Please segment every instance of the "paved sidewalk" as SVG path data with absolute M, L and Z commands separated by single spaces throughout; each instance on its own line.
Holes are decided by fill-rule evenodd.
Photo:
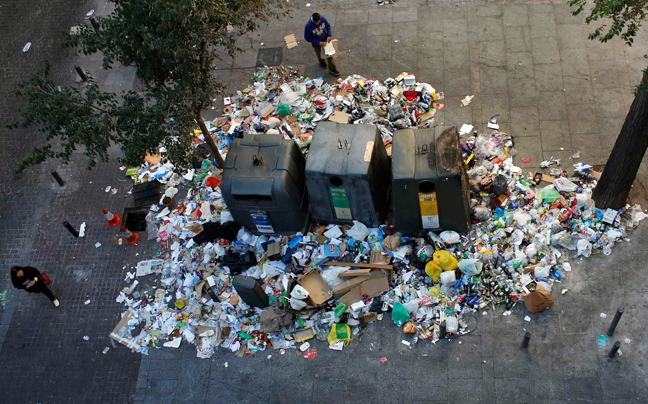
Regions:
M 3 403 L 131 403 L 141 357 L 124 349 L 113 349 L 108 337 L 122 310 L 113 300 L 123 285 L 126 262 L 134 262 L 136 251 L 145 254 L 145 247 L 135 250 L 116 246 L 116 231 L 105 228 L 100 208 L 105 207 L 118 214 L 131 199 L 124 198 L 132 183 L 124 179 L 116 161 L 88 173 L 83 159 L 75 158 L 71 165 L 64 167 L 51 163 L 17 175 L 10 172 L 16 160 L 26 155 L 42 136 L 25 130 L 7 131 L 5 125 L 17 119 L 18 101 L 13 93 L 15 82 L 38 70 L 45 59 L 53 63 L 52 78 L 63 83 L 72 83 L 75 79 L 73 54 L 60 47 L 61 33 L 82 22 L 89 9 L 103 10 L 103 5 L 84 1 L 4 0 L 0 6 L 0 37 L 4 38 L 0 52 L 0 188 L 3 194 L 0 209 L 0 292 L 8 291 L 6 307 L 0 306 L 0 389 Z M 51 288 L 61 301 L 61 307 L 57 309 L 42 295 L 34 295 L 13 289 L 9 277 L 9 268 L 15 264 L 32 265 L 49 274 L 53 282 Z M 68 219 L 77 229 L 84 220 L 88 225 L 88 236 L 83 239 L 74 239 L 60 224 Z M 57 186 L 49 172 L 56 168 L 67 184 L 62 188 Z M 108 184 L 120 189 L 116 196 L 102 191 Z M 22 48 L 26 42 L 32 42 L 31 50 L 23 54 Z M 106 355 L 101 354 L 105 346 L 112 347 Z M 93 246 L 98 240 L 104 245 L 98 249 Z M 83 303 L 88 299 L 92 300 L 90 306 Z M 86 334 L 91 338 L 86 342 L 83 338 Z
M 644 223 L 628 243 L 618 244 L 610 255 L 573 263 L 573 270 L 557 288 L 569 288 L 565 296 L 554 290 L 555 304 L 547 313 L 533 315 L 531 322 L 524 322 L 524 309 L 518 306 L 508 318 L 498 313 L 475 317 L 476 331 L 458 339 L 437 344 L 421 343 L 411 350 L 400 342 L 406 338 L 387 316 L 342 352 L 329 351 L 324 343 L 314 342 L 320 355 L 311 362 L 288 351 L 283 357 L 275 350 L 240 359 L 222 350 L 211 360 L 196 359 L 194 348 L 185 342 L 179 350 L 152 349 L 149 357 L 131 353 L 123 346 L 113 348 L 107 337 L 123 308 L 113 301 L 125 283 L 125 266 L 153 256 L 159 247 L 153 242 L 133 247 L 117 246 L 117 232 L 104 227 L 101 207 L 119 213 L 133 202 L 126 192 L 131 188 L 115 160 L 88 173 L 81 157 L 65 168 L 52 163 L 17 176 L 8 172 L 15 158 L 26 154 L 35 136 L 29 131 L 9 132 L 1 128 L 16 112 L 12 88 L 17 79 L 37 68 L 41 60 L 50 59 L 57 79 L 73 83 L 75 62 L 90 70 L 104 88 L 125 89 L 134 85 L 133 69 L 99 70 L 99 57 L 77 59 L 58 47 L 59 33 L 81 22 L 89 8 L 104 16 L 107 10 L 104 3 L 5 0 L 0 8 L 0 33 L 5 39 L 0 72 L 0 145 L 0 183 L 4 199 L 0 207 L 0 267 L 0 290 L 10 290 L 0 325 L 0 387 L 7 403 L 63 403 L 338 402 L 461 402 L 502 403 L 548 402 L 642 403 L 648 393 L 646 366 L 646 285 L 644 273 L 648 231 Z M 406 70 L 446 94 L 446 108 L 436 120 L 445 124 L 471 123 L 480 128 L 496 113 L 503 130 L 515 136 L 519 165 L 532 169 L 552 155 L 570 167 L 570 156 L 580 150 L 581 161 L 596 164 L 605 163 L 632 99 L 631 91 L 647 61 L 641 57 L 648 51 L 646 26 L 632 49 L 618 42 L 599 44 L 586 40 L 588 29 L 560 2 L 465 3 L 399 0 L 397 5 L 377 6 L 374 0 L 346 1 L 299 1 L 291 17 L 254 35 L 248 52 L 223 62 L 217 72 L 231 93 L 248 86 L 261 49 L 281 48 L 281 63 L 295 66 L 311 78 L 324 74 L 302 37 L 303 25 L 312 12 L 319 11 L 329 20 L 345 54 L 336 62 L 343 76 L 354 73 L 384 79 Z M 7 278 L 9 265 L 28 262 L 48 272 L 54 281 L 53 290 L 61 297 L 62 307 L 56 311 L 44 297 L 13 292 Z M 623 356 L 610 361 L 604 357 L 607 348 L 597 346 L 597 335 L 604 334 L 615 309 L 623 304 L 627 308 L 614 339 L 621 340 Z M 66 219 L 76 226 L 86 220 L 89 230 L 86 239 L 74 239 L 59 224 Z M 282 37 L 293 32 L 301 42 L 298 48 L 287 50 Z M 55 167 L 68 183 L 59 189 L 48 172 Z M 533 332 L 529 351 L 519 349 L 525 330 Z M 470 107 L 459 107 L 459 100 L 469 94 L 477 95 Z M 24 56 L 20 50 L 27 40 L 34 44 Z M 103 191 L 108 184 L 120 191 L 114 196 Z M 647 169 L 639 176 L 648 184 Z

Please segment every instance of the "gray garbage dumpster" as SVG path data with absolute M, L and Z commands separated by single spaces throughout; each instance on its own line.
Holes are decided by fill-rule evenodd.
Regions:
M 322 122 L 317 127 L 311 144 L 306 166 L 306 177 L 312 220 L 321 223 L 351 223 L 354 219 L 370 227 L 381 225 L 387 215 L 390 187 L 390 162 L 378 129 L 372 125 L 352 125 L 329 122 Z

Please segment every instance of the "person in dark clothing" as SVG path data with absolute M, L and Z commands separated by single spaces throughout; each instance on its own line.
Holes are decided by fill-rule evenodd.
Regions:
M 327 44 L 332 38 L 330 23 L 323 17 L 322 17 L 317 13 L 313 13 L 305 27 L 304 36 L 306 40 L 312 44 L 320 64 L 323 67 L 328 67 L 329 73 L 335 76 L 339 76 L 340 74 L 337 70 L 332 57 L 325 60 L 321 58 L 321 48 Z
M 40 271 L 33 267 L 27 267 L 14 266 L 11 270 L 11 279 L 15 288 L 19 289 L 23 289 L 30 293 L 43 293 L 53 302 L 56 307 L 59 307 L 60 303 L 49 289 L 39 277 Z

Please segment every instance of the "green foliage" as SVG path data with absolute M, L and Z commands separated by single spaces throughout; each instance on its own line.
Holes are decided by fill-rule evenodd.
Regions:
M 85 26 L 76 34 L 68 36 L 65 45 L 77 47 L 83 54 L 103 53 L 103 66 L 109 68 L 116 63 L 137 66 L 137 75 L 148 88 L 168 92 L 167 98 L 173 97 L 181 102 L 188 102 L 196 109 L 201 109 L 211 104 L 211 100 L 224 88 L 213 75 L 215 63 L 224 57 L 242 51 L 238 38 L 257 29 L 272 18 L 284 15 L 289 3 L 284 1 L 243 0 L 115 0 L 115 10 L 109 17 L 96 19 L 101 27 L 97 32 Z
M 164 156 L 181 168 L 188 163 L 193 137 L 191 133 L 201 112 L 225 88 L 214 76 L 215 64 L 223 58 L 241 51 L 241 38 L 271 19 L 284 15 L 289 6 L 287 1 L 245 0 L 114 0 L 115 8 L 110 16 L 97 18 L 99 30 L 83 26 L 77 33 L 68 35 L 63 44 L 87 55 L 102 52 L 104 69 L 122 65 L 136 67 L 136 73 L 147 89 L 143 94 L 132 91 L 118 95 L 101 91 L 92 79 L 83 87 L 58 87 L 48 78 L 49 64 L 37 74 L 22 81 L 17 88 L 17 94 L 27 99 L 27 107 L 22 113 L 22 119 L 9 127 L 35 127 L 46 136 L 47 143 L 32 150 L 32 154 L 14 168 L 18 172 L 51 158 L 57 158 L 67 163 L 76 149 L 80 147 L 89 159 L 88 168 L 109 159 L 108 149 L 111 144 L 119 144 L 124 154 L 123 162 L 128 165 L 140 165 L 147 153 L 156 153 L 162 146 Z
M 140 165 L 147 154 L 156 153 L 161 146 L 168 150 L 162 155 L 180 166 L 187 163 L 186 153 L 192 142 L 191 130 L 195 125 L 192 113 L 181 105 L 173 104 L 161 94 L 157 98 L 149 94 L 142 95 L 130 90 L 118 97 L 113 93 L 102 92 L 91 76 L 83 88 L 57 86 L 49 77 L 50 65 L 46 62 L 42 70 L 18 84 L 16 94 L 27 98 L 27 106 L 18 122 L 8 125 L 8 129 L 35 127 L 46 136 L 47 143 L 33 149 L 30 155 L 15 166 L 14 171 L 18 173 L 53 157 L 67 164 L 73 153 L 80 147 L 88 158 L 88 169 L 93 168 L 100 161 L 109 161 L 108 148 L 113 144 L 119 144 L 124 155 L 122 161 L 128 165 Z
M 13 171 L 20 172 L 30 166 L 40 163 L 50 158 L 57 158 L 67 163 L 75 150 L 81 145 L 85 148 L 84 153 L 89 159 L 89 167 L 95 166 L 98 160 L 106 161 L 108 158 L 107 149 L 113 139 L 114 122 L 105 112 L 116 104 L 115 94 L 101 92 L 90 76 L 84 92 L 72 87 L 57 87 L 48 77 L 51 66 L 46 62 L 41 71 L 19 83 L 16 90 L 16 94 L 27 98 L 28 104 L 19 121 L 7 126 L 9 129 L 36 126 L 40 132 L 45 133 L 47 142 L 57 139 L 60 147 L 56 147 L 50 142 L 33 149 L 31 155 L 16 166 Z
M 585 19 L 588 24 L 595 22 L 601 21 L 601 25 L 592 33 L 589 34 L 589 39 L 594 40 L 598 39 L 602 42 L 606 42 L 617 36 L 621 37 L 626 43 L 631 46 L 638 31 L 646 17 L 646 13 L 648 8 L 648 0 L 594 0 L 589 2 L 586 0 L 569 0 L 567 4 L 576 8 L 571 14 L 577 15 L 586 10 L 590 13 Z M 609 27 L 602 21 L 609 21 L 610 25 Z

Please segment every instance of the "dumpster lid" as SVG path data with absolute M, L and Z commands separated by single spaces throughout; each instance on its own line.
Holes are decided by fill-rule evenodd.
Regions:
M 241 177 L 233 177 L 231 184 L 231 194 L 236 199 L 249 200 L 253 199 L 272 200 L 272 191 L 274 180 L 273 178 L 257 178 L 245 177 L 239 176 Z
M 358 125 L 342 124 L 331 122 L 320 122 L 315 132 L 306 164 L 306 171 L 342 175 L 362 175 L 366 174 L 371 162 L 377 142 L 382 144 L 378 129 L 373 125 Z

